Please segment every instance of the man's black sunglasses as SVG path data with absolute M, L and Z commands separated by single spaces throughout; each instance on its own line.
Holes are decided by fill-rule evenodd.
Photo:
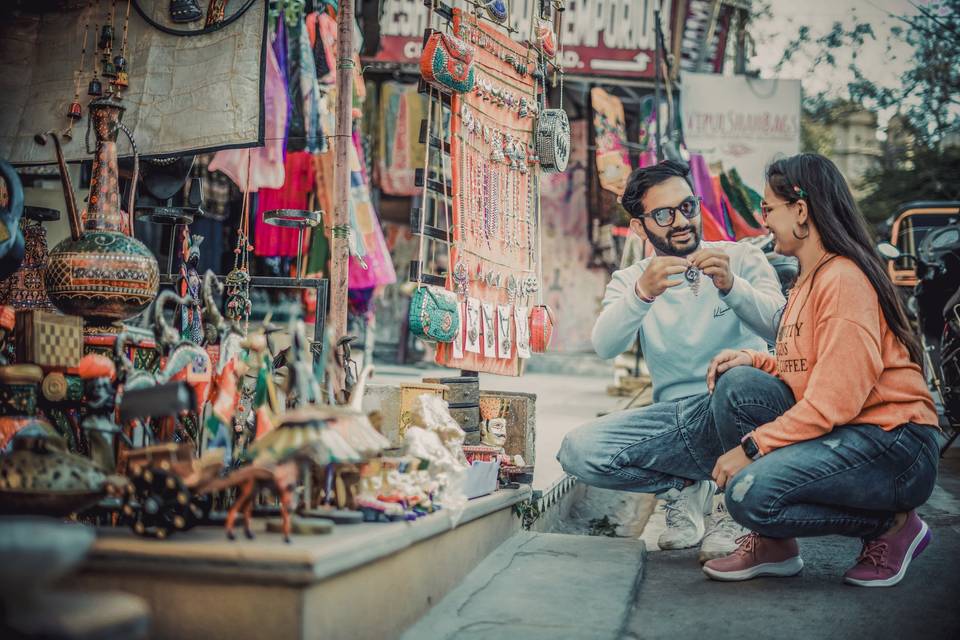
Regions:
M 648 213 L 636 216 L 642 218 L 652 218 L 658 226 L 665 227 L 673 226 L 677 210 L 688 220 L 695 218 L 700 214 L 701 206 L 701 198 L 697 196 L 690 196 L 675 207 L 661 207 L 653 210 Z

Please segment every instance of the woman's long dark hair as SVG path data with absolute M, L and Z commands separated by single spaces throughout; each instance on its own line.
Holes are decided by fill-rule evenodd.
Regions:
M 882 312 L 889 327 L 908 350 L 911 360 L 923 369 L 922 349 L 908 321 L 900 299 L 873 244 L 864 219 L 856 204 L 846 181 L 834 163 L 820 154 L 800 154 L 773 162 L 767 169 L 767 181 L 772 191 L 785 200 L 792 203 L 802 199 L 806 202 L 810 217 L 818 231 L 824 248 L 829 252 L 846 257 L 855 262 L 867 277 L 876 292 Z

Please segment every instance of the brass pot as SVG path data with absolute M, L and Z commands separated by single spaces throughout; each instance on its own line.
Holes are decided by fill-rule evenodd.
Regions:
M 120 210 L 116 143 L 124 106 L 109 96 L 90 103 L 89 111 L 97 141 L 90 188 L 89 206 L 81 219 L 57 134 L 50 133 L 55 145 L 71 227 L 71 237 L 63 241 L 51 251 L 44 277 L 45 286 L 50 300 L 60 311 L 98 322 L 122 321 L 141 313 L 156 296 L 159 284 L 159 268 L 156 259 L 148 248 L 132 236 L 132 224 Z M 44 142 L 44 137 L 38 137 L 37 142 Z

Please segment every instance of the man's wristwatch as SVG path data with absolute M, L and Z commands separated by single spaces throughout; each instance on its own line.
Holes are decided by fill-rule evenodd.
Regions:
M 752 460 L 756 460 L 761 455 L 758 446 L 752 437 L 748 433 L 741 441 L 741 447 L 746 455 Z

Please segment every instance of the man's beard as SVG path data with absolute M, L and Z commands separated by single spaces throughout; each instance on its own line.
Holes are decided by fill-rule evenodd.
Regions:
M 672 242 L 672 236 L 679 232 L 672 230 L 671 230 L 666 238 L 662 238 L 651 233 L 647 233 L 647 238 L 654 247 L 658 254 L 679 257 L 683 257 L 691 254 L 699 248 L 701 238 L 700 231 L 697 226 L 691 224 L 690 226 L 678 231 L 681 232 L 688 230 L 690 231 L 692 239 L 688 246 L 678 247 Z

